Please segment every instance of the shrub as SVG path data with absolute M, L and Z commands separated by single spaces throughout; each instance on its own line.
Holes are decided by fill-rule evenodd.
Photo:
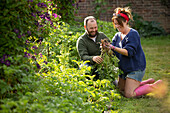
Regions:
M 59 20 L 60 16 L 54 12 L 56 8 L 53 2 L 49 0 L 10 0 L 2 0 L 0 9 L 0 31 L 1 35 L 0 42 L 0 52 L 0 73 L 1 71 L 0 80 L 0 112 L 17 112 L 21 113 L 26 112 L 85 112 L 101 112 L 110 109 L 105 105 L 112 105 L 112 110 L 119 109 L 115 106 L 119 103 L 120 96 L 116 91 L 110 81 L 105 79 L 96 81 L 93 81 L 93 76 L 85 75 L 85 72 L 91 69 L 84 66 L 81 70 L 73 66 L 80 66 L 83 62 L 77 62 L 77 52 L 75 48 L 76 40 L 82 33 L 71 33 L 69 25 Z M 85 77 L 89 76 L 90 80 Z
M 55 17 L 56 14 L 51 11 L 51 13 L 48 12 L 48 8 L 53 6 L 51 6 L 47 7 L 48 3 L 51 4 L 51 1 L 47 2 L 44 0 L 39 0 L 35 1 L 31 0 L 14 0 L 16 1 L 10 0 L 2 0 L 0 6 L 1 4 L 0 11 L 0 22 L 0 30 L 1 34 L 0 45 L 1 46 L 0 51 L 1 51 L 0 56 L 0 70 L 1 74 L 0 76 L 1 78 L 0 83 L 1 93 L 0 91 L 1 96 L 0 97 L 5 97 L 5 94 L 11 94 L 16 91 L 16 89 L 20 87 L 20 85 L 28 82 L 30 83 L 31 82 L 29 77 L 32 77 L 33 73 L 40 68 L 38 62 L 37 64 L 36 59 L 37 53 L 36 52 L 38 43 L 36 42 L 41 42 L 42 38 L 40 37 L 44 38 L 48 36 L 49 32 L 49 28 L 52 27 L 55 29 L 54 21 L 58 21 L 59 17 Z M 30 60 L 33 61 L 35 66 L 32 67 L 31 64 Z
M 57 9 L 55 10 L 57 10 L 57 14 L 61 15 L 61 20 L 65 22 L 70 23 L 74 22 L 74 18 L 75 16 L 76 10 L 78 7 L 78 1 L 76 0 L 55 0 L 55 4 L 57 5 Z
M 133 15 L 134 23 L 133 21 L 132 27 L 138 31 L 141 37 L 145 37 L 156 36 L 165 35 L 166 33 L 164 29 L 162 29 L 164 28 L 159 25 L 161 24 L 155 21 L 144 21 L 144 19 L 140 16 L 134 13 L 131 15 Z

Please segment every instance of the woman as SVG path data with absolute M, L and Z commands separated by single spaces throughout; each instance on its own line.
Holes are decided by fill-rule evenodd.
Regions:
M 131 10 L 129 7 L 121 8 L 119 7 L 115 9 L 115 13 L 113 15 L 112 22 L 113 20 L 114 27 L 118 29 L 119 32 L 115 34 L 115 35 L 112 40 L 112 44 L 110 44 L 106 45 L 106 46 L 111 48 L 119 59 L 120 60 L 119 64 L 120 68 L 124 73 L 120 75 L 119 76 L 118 86 L 120 91 L 123 92 L 124 92 L 124 96 L 128 98 L 132 97 L 139 96 L 152 92 L 157 86 L 159 84 L 163 81 L 159 80 L 156 82 L 151 78 L 145 81 L 141 82 L 145 72 L 146 64 L 145 55 L 142 48 L 140 40 L 140 37 L 138 33 L 135 29 L 129 27 L 128 23 L 130 19 L 133 20 L 131 12 Z

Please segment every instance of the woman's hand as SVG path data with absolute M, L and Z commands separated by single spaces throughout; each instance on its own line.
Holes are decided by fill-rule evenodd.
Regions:
M 103 45 L 107 48 L 112 49 L 114 50 L 116 47 L 109 43 L 105 43 L 105 45 Z

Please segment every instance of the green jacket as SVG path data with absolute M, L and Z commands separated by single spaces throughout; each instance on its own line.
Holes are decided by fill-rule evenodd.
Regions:
M 78 38 L 76 47 L 77 47 L 78 52 L 81 59 L 82 60 L 84 61 L 89 60 L 92 65 L 96 63 L 93 61 L 92 60 L 93 56 L 99 56 L 101 53 L 100 49 L 100 45 L 101 39 L 103 39 L 107 38 L 109 40 L 108 38 L 104 33 L 100 32 L 97 34 L 96 41 L 95 43 L 92 39 L 90 39 L 87 33 L 85 33 L 81 36 Z

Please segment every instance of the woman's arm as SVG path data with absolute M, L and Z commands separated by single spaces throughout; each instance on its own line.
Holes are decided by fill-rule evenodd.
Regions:
M 112 49 L 115 51 L 123 55 L 128 56 L 128 51 L 125 49 L 120 48 L 116 47 L 114 48 L 116 49 Z

